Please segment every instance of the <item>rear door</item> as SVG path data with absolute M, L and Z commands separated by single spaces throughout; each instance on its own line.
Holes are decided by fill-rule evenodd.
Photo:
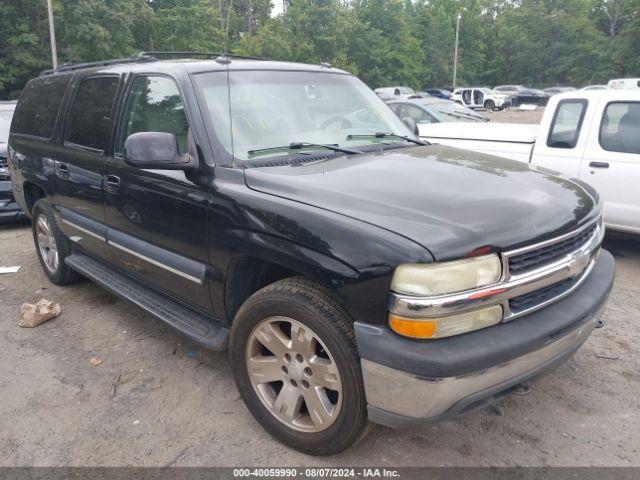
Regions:
M 605 222 L 608 226 L 621 230 L 640 232 L 640 195 L 637 190 L 640 183 L 640 101 L 608 101 L 603 99 L 598 111 L 603 113 L 595 116 L 589 139 L 580 171 L 580 178 L 594 186 L 603 197 Z
M 531 163 L 574 177 L 579 177 L 582 158 L 587 142 L 587 133 L 589 121 L 593 116 L 593 105 L 590 109 L 588 99 L 576 98 L 560 100 L 557 104 L 554 114 L 549 125 L 542 125 L 540 134 L 535 144 Z
M 62 230 L 81 247 L 100 257 L 109 258 L 109 250 L 106 244 L 106 219 L 103 201 L 103 174 L 110 147 L 114 122 L 114 114 L 120 79 L 119 75 L 102 75 L 80 78 L 67 114 L 62 143 L 54 165 L 56 182 L 58 209 L 62 218 Z
M 114 251 L 114 262 L 118 267 L 145 284 L 207 312 L 212 310 L 207 283 L 207 266 L 209 262 L 207 238 L 208 180 L 197 175 L 193 176 L 178 170 L 159 170 L 141 169 L 127 164 L 124 159 L 124 143 L 130 135 L 140 132 L 163 132 L 175 134 L 180 154 L 188 153 L 195 158 L 199 158 L 195 140 L 190 128 L 183 94 L 174 78 L 166 75 L 149 73 L 135 76 L 129 82 L 122 109 L 114 156 L 107 165 L 105 173 L 105 206 L 109 226 L 108 239 Z
M 24 88 L 12 119 L 8 150 L 11 154 L 11 163 L 20 173 L 20 179 L 13 186 L 19 199 L 23 196 L 21 180 L 27 180 L 36 184 L 45 191 L 49 198 L 55 204 L 55 177 L 53 167 L 58 152 L 59 130 L 56 126 L 58 117 L 62 115 L 61 110 L 72 80 L 72 74 L 57 74 L 44 76 L 31 80 Z

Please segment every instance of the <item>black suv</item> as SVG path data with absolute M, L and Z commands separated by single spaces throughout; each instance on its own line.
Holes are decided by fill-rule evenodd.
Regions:
M 359 79 L 327 65 L 309 65 L 220 57 L 209 60 L 163 60 L 143 58 L 61 68 L 28 82 L 19 101 L 9 138 L 9 165 L 17 200 L 32 217 L 35 246 L 46 274 L 55 284 L 69 284 L 81 274 L 153 314 L 199 344 L 214 350 L 228 349 L 238 389 L 254 417 L 279 440 L 308 453 L 329 454 L 350 446 L 364 434 L 368 420 L 390 426 L 411 425 L 458 416 L 489 404 L 570 357 L 588 337 L 601 316 L 612 285 L 615 260 L 599 247 L 604 233 L 599 196 L 590 187 L 520 163 L 423 142 Z

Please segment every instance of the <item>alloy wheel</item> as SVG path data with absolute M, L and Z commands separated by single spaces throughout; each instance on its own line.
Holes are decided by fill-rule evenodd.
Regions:
M 59 261 L 58 249 L 51 226 L 47 218 L 44 214 L 40 214 L 36 220 L 36 227 L 38 248 L 44 263 L 49 272 L 53 273 L 58 269 Z
M 305 432 L 317 432 L 325 430 L 335 422 L 340 412 L 343 399 L 341 377 L 334 358 L 315 332 L 297 320 L 285 317 L 272 317 L 261 321 L 253 330 L 248 338 L 245 357 L 247 371 L 251 384 L 262 403 L 273 416 L 292 429 Z

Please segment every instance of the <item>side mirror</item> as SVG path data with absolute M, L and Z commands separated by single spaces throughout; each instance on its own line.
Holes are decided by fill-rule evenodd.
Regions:
M 178 151 L 177 140 L 174 134 L 163 132 L 139 132 L 131 135 L 125 140 L 125 161 L 129 164 L 136 167 L 146 169 L 177 170 L 186 170 L 195 167 L 195 160 L 188 154 L 180 155 Z
M 417 124 L 413 118 L 409 117 L 406 117 L 402 118 L 403 123 L 409 128 L 412 133 L 417 134 L 419 133 Z

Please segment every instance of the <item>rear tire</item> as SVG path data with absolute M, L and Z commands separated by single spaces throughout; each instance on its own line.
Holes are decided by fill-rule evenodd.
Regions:
M 291 278 L 276 282 L 256 292 L 240 308 L 232 325 L 229 347 L 229 355 L 237 387 L 246 405 L 256 420 L 272 435 L 285 444 L 302 452 L 315 455 L 328 455 L 342 451 L 363 438 L 367 431 L 366 403 L 362 376 L 351 319 L 329 289 L 305 279 Z
M 79 279 L 79 275 L 73 270 L 65 264 L 64 260 L 71 254 L 71 242 L 62 232 L 59 228 L 54 215 L 53 209 L 46 199 L 42 198 L 34 204 L 32 211 L 32 231 L 37 253 L 42 267 L 45 273 L 51 282 L 57 285 L 67 285 L 73 283 Z

